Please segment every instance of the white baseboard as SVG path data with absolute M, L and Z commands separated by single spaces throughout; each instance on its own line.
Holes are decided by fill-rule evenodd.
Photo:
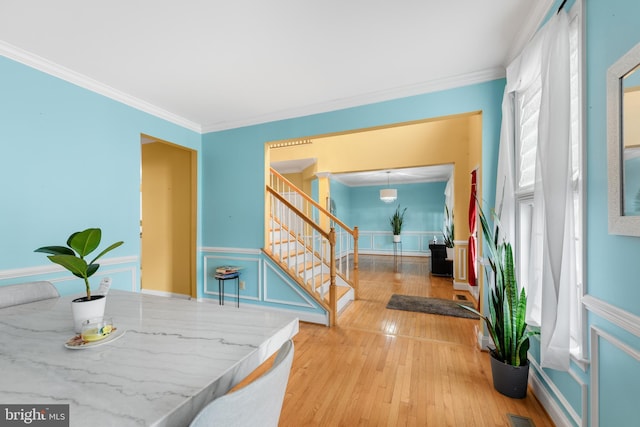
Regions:
M 191 299 L 193 299 L 188 295 L 169 292 L 145 289 L 141 289 L 140 293 L 146 294 L 165 297 L 190 300 Z
M 482 330 L 477 324 L 474 328 L 475 333 L 477 341 L 477 344 L 480 349 L 484 351 L 488 351 L 489 347 L 492 342 L 490 337 L 484 335 Z
M 454 279 L 453 285 L 453 289 L 456 290 L 466 291 L 471 292 L 471 286 L 468 284 L 469 283 L 456 281 Z
M 567 417 L 557 402 L 539 379 L 535 370 L 530 370 L 529 379 L 529 384 L 531 387 L 533 393 L 544 408 L 557 427 L 570 427 L 574 426 Z

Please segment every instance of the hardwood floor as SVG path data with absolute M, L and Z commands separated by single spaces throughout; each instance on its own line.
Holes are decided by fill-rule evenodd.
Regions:
M 301 322 L 299 334 L 294 338 L 295 355 L 280 420 L 281 426 L 443 426 L 509 426 L 508 413 L 531 418 L 537 427 L 553 426 L 552 422 L 530 391 L 525 399 L 520 400 L 507 398 L 493 389 L 488 354 L 477 349 L 474 339 L 475 320 L 386 309 L 386 304 L 393 293 L 452 299 L 460 291 L 453 291 L 451 279 L 430 277 L 426 258 L 404 257 L 399 273 L 394 273 L 392 257 L 362 256 L 360 264 L 360 299 L 350 304 L 339 317 L 337 327 L 331 328 Z M 270 359 L 253 374 L 249 381 L 271 365 Z

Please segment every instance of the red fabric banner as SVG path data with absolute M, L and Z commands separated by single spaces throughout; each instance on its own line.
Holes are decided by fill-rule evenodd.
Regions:
M 471 173 L 471 185 L 469 209 L 469 225 L 470 235 L 468 241 L 468 282 L 470 286 L 477 286 L 476 255 L 476 235 L 477 227 L 476 223 L 477 211 L 477 202 L 476 197 L 477 193 L 476 184 L 476 174 L 477 170 L 473 170 Z

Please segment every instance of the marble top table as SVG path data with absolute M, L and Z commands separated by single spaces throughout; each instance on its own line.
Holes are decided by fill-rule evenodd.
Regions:
M 298 319 L 291 316 L 244 307 L 240 308 L 113 290 L 108 295 L 105 316 L 111 316 L 115 326 L 122 335 L 99 346 L 73 350 L 64 347 L 65 342 L 74 335 L 70 304 L 71 297 L 64 297 L 0 309 L 0 403 L 5 404 L 70 404 L 70 426 L 186 426 L 205 404 L 214 398 L 224 394 L 267 359 L 287 340 L 298 332 Z

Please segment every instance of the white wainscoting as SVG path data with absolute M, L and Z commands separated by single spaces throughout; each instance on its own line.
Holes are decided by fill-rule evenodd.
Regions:
M 576 375 L 573 371 L 569 370 L 568 373 L 572 378 L 579 385 L 581 394 L 581 405 L 582 409 L 581 414 L 578 414 L 553 382 L 531 355 L 528 356 L 532 368 L 534 368 L 535 374 L 530 376 L 530 384 L 537 398 L 541 403 L 551 418 L 557 426 L 570 426 L 574 425 L 566 416 L 560 405 L 569 415 L 577 426 L 587 427 L 588 423 L 588 387 L 586 383 Z M 538 378 L 542 378 L 547 386 L 545 386 Z
M 79 280 L 79 278 L 70 274 L 68 275 L 61 275 L 61 273 L 66 273 L 69 271 L 58 265 L 53 263 L 46 265 L 0 271 L 0 280 L 5 281 L 16 279 L 21 282 L 29 281 L 46 280 L 54 284 L 60 284 L 66 282 Z M 91 278 L 100 278 L 120 273 L 126 273 L 129 277 L 128 284 L 123 287 L 135 292 L 139 290 L 138 272 L 139 258 L 136 256 L 129 256 L 125 257 L 120 257 L 101 259 L 100 264 L 100 269 Z M 81 288 L 79 292 L 83 291 L 84 287 Z
M 261 263 L 259 257 L 245 257 L 226 255 L 203 255 L 203 294 L 219 297 L 219 293 L 218 280 L 214 278 L 216 267 L 221 265 L 230 264 L 236 261 L 240 261 L 244 264 L 248 263 L 256 265 L 258 277 L 261 277 Z M 247 295 L 247 289 L 244 289 L 245 293 L 240 295 L 240 301 L 245 300 L 262 301 L 262 287 L 258 285 L 255 289 L 255 295 Z M 252 252 L 245 251 L 244 253 L 251 254 L 260 254 L 260 251 L 253 250 Z M 221 252 L 229 253 L 232 250 L 221 248 Z M 243 279 L 241 274 L 240 280 Z
M 257 281 L 256 286 L 247 287 L 240 296 L 240 301 L 251 301 L 255 303 L 251 308 L 258 310 L 276 311 L 295 315 L 302 321 L 319 324 L 328 325 L 328 313 L 317 313 L 296 309 L 297 308 L 318 309 L 311 297 L 292 284 L 291 280 L 270 264 L 259 249 L 212 247 L 202 247 L 200 249 L 203 260 L 203 292 L 207 295 L 215 296 L 217 298 L 199 298 L 199 301 L 218 304 L 218 283 L 213 274 L 215 267 L 224 264 L 245 264 L 250 263 L 257 273 Z M 269 296 L 269 287 L 268 272 L 276 274 L 284 284 L 288 287 L 299 297 L 298 301 L 281 300 Z M 255 294 L 246 296 L 246 290 L 255 289 Z M 275 305 L 266 305 L 261 303 L 267 303 Z
M 590 331 L 590 347 L 589 352 L 591 364 L 590 379 L 590 411 L 591 427 L 599 427 L 600 423 L 599 405 L 601 368 L 600 363 L 600 341 L 604 340 L 630 356 L 640 363 L 640 351 L 634 348 L 617 337 L 597 326 L 591 326 Z M 582 300 L 583 304 L 588 311 L 611 323 L 625 331 L 634 335 L 640 338 L 640 317 L 590 295 L 585 295 Z

